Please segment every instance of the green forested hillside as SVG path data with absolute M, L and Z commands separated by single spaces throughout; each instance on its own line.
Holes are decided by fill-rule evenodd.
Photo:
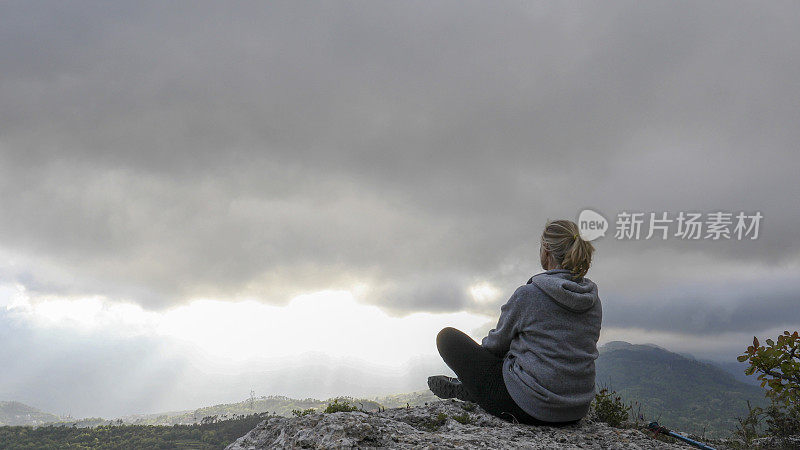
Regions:
M 104 425 L 92 428 L 85 428 L 57 425 L 36 427 L 22 426 L 0 426 L 0 449 L 34 449 L 38 450 L 59 449 L 92 449 L 96 448 L 117 449 L 222 449 L 249 431 L 264 419 L 266 415 L 241 416 L 222 421 L 209 420 L 202 424 L 166 426 L 138 425 Z
M 707 436 L 726 436 L 736 423 L 735 417 L 747 415 L 746 401 L 750 400 L 752 405 L 766 405 L 762 388 L 742 383 L 719 367 L 667 351 L 656 346 L 616 343 L 601 349 L 601 354 L 596 363 L 598 387 L 609 387 L 622 395 L 627 401 L 639 401 L 646 419 L 655 420 L 668 427 L 700 434 L 705 430 Z

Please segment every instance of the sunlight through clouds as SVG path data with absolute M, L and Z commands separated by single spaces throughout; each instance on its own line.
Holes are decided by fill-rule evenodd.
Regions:
M 390 316 L 377 307 L 358 303 L 350 291 L 324 291 L 297 296 L 286 306 L 272 306 L 253 300 L 235 302 L 201 299 L 161 312 L 146 311 L 137 305 L 111 301 L 100 297 L 80 298 L 47 298 L 31 300 L 20 285 L 14 289 L 4 288 L 6 308 L 15 316 L 38 327 L 71 329 L 76 332 L 93 331 L 112 331 L 116 334 L 157 336 L 189 350 L 207 370 L 233 366 L 268 366 L 269 362 L 309 353 L 319 352 L 334 358 L 344 358 L 368 361 L 373 364 L 394 367 L 401 366 L 411 359 L 427 354 L 436 354 L 435 335 L 444 326 L 453 326 L 470 332 L 479 328 L 492 318 L 464 312 L 442 314 L 416 313 L 401 317 Z
M 475 301 L 482 304 L 489 304 L 493 303 L 499 299 L 502 292 L 495 286 L 487 282 L 481 282 L 470 287 L 469 291 L 472 298 Z

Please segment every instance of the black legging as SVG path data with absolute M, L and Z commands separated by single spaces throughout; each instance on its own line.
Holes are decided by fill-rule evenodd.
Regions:
M 452 327 L 448 327 L 440 330 L 436 340 L 438 351 L 445 362 L 456 374 L 461 381 L 465 389 L 479 406 L 491 414 L 508 421 L 534 425 L 565 426 L 577 423 L 578 420 L 566 422 L 548 422 L 539 420 L 531 416 L 521 409 L 510 396 L 504 382 L 502 372 L 503 360 L 481 346 L 464 333 Z

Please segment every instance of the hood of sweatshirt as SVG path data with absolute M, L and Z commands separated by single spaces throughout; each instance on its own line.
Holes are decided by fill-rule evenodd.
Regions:
M 549 296 L 556 304 L 570 311 L 578 313 L 583 313 L 591 309 L 599 299 L 598 292 L 596 284 L 589 279 L 585 277 L 577 281 L 573 281 L 572 274 L 569 270 L 561 269 L 555 269 L 543 272 L 530 278 L 527 284 L 532 284 L 536 286 Z

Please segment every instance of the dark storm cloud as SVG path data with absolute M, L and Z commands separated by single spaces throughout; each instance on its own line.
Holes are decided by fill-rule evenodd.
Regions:
M 17 278 L 32 291 L 124 297 L 151 307 L 164 307 L 194 296 L 253 296 L 280 303 L 294 293 L 366 282 L 376 287 L 368 300 L 399 312 L 471 309 L 465 285 L 488 279 L 508 294 L 537 269 L 537 235 L 547 218 L 574 217 L 581 208 L 591 207 L 611 217 L 619 211 L 762 211 L 765 220 L 759 241 L 714 243 L 599 241 L 597 276 L 624 283 L 617 274 L 652 268 L 647 274 L 657 282 L 687 283 L 670 272 L 679 265 L 696 264 L 696 272 L 741 264 L 767 268 L 796 264 L 798 252 L 798 171 L 800 54 L 796 5 L 624 3 L 573 6 L 561 4 L 373 3 L 234 5 L 197 4 L 19 3 L 2 5 L 0 55 L 4 68 L 0 89 L 0 190 L 3 212 L 0 247 L 27 262 L 0 275 Z M 764 298 L 783 306 L 781 293 L 766 285 Z M 680 254 L 699 251 L 709 257 L 688 262 Z M 647 315 L 636 315 L 630 323 L 651 324 Z M 602 257 L 613 258 L 615 267 L 602 267 Z M 724 326 L 737 327 L 742 316 Z
M 648 293 L 639 292 L 635 297 L 623 295 L 611 295 L 612 300 L 604 304 L 604 326 L 625 328 L 633 324 L 646 330 L 708 336 L 726 332 L 733 332 L 757 334 L 773 327 L 796 328 L 800 321 L 800 310 L 797 306 L 800 297 L 795 280 L 765 278 L 757 281 L 731 281 L 721 282 L 710 280 L 704 283 L 687 283 Z

